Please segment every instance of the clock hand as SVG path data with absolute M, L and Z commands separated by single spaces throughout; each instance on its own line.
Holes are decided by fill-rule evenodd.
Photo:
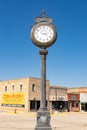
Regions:
M 46 35 L 46 33 L 41 33 L 42 35 Z

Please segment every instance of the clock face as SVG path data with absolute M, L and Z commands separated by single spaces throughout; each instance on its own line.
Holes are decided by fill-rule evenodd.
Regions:
M 37 27 L 34 33 L 35 39 L 40 42 L 42 43 L 46 43 L 52 40 L 52 39 L 54 35 L 53 29 L 50 27 L 46 25 L 42 25 L 38 27 Z
M 31 38 L 34 44 L 39 47 L 42 48 L 46 48 L 52 45 L 55 41 L 57 36 L 55 28 L 52 24 L 49 24 L 45 22 L 40 22 L 42 23 L 35 24 L 32 29 L 31 32 Z

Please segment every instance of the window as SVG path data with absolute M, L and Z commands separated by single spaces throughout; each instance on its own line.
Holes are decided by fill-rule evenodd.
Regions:
M 74 107 L 74 102 L 72 102 L 72 107 Z
M 72 100 L 75 100 L 76 99 L 76 95 L 72 95 Z
M 80 106 L 79 105 L 77 101 L 76 103 L 76 107 Z
M 81 103 L 81 110 L 85 110 L 85 103 Z
M 19 92 L 20 91 L 22 91 L 22 84 L 20 84 Z
M 4 89 L 5 92 L 7 92 L 7 86 L 5 86 Z
M 12 91 L 14 91 L 14 85 L 12 85 Z
M 35 84 L 32 84 L 32 90 L 34 93 L 35 89 Z

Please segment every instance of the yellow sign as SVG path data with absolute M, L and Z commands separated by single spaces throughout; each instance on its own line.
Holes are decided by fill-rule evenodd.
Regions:
M 12 93 L 4 93 L 2 96 L 2 104 L 25 104 L 25 96 L 24 92 L 14 92 Z

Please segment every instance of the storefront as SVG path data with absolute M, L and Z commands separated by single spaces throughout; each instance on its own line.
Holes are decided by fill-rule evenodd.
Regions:
M 68 111 L 72 111 L 76 112 L 80 111 L 80 95 L 75 93 L 68 93 Z
M 80 93 L 80 98 L 81 106 L 80 110 L 83 111 L 87 111 L 87 93 Z
M 60 111 L 66 111 L 68 107 L 66 106 L 68 106 L 68 102 L 66 101 L 52 101 L 52 109 Z
M 50 97 L 49 95 L 50 99 L 49 97 L 50 101 L 50 110 L 53 109 L 51 110 L 62 111 L 67 111 L 68 107 L 68 101 L 67 92 L 67 88 L 65 87 L 57 86 L 59 87 L 51 86 L 50 89 Z

